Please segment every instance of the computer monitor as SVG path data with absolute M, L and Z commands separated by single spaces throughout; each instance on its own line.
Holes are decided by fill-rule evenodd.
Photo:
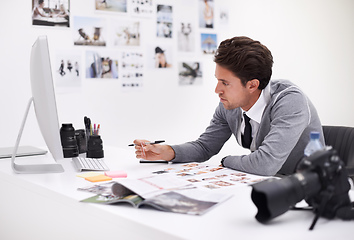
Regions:
M 17 173 L 40 173 L 63 172 L 64 170 L 62 166 L 58 163 L 38 164 L 34 164 L 24 165 L 15 163 L 16 155 L 29 110 L 33 102 L 34 104 L 34 108 L 38 124 L 41 132 L 49 151 L 53 157 L 55 161 L 63 158 L 63 154 L 61 145 L 59 125 L 53 81 L 52 76 L 50 58 L 47 37 L 45 36 L 39 36 L 32 47 L 30 61 L 30 77 L 32 93 L 32 97 L 30 98 L 14 149 L 12 156 L 12 168 Z

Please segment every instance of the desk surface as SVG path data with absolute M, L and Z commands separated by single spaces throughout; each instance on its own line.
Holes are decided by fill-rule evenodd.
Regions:
M 235 194 L 232 198 L 214 208 L 202 216 L 194 216 L 181 214 L 162 212 L 152 209 L 136 209 L 129 205 L 105 205 L 82 203 L 78 201 L 93 195 L 89 193 L 77 191 L 78 187 L 90 185 L 87 181 L 76 176 L 78 174 L 69 158 L 59 161 L 65 169 L 65 173 L 43 174 L 16 174 L 11 170 L 10 159 L 1 159 L 0 164 L 0 187 L 2 191 L 2 196 L 0 202 L 0 220 L 1 224 L 0 239 L 26 239 L 29 235 L 33 239 L 61 239 L 70 235 L 70 239 L 102 239 L 107 238 L 124 239 L 224 239 L 232 237 L 256 239 L 256 237 L 262 238 L 283 239 L 328 239 L 342 237 L 347 237 L 353 234 L 353 221 L 331 220 L 320 218 L 313 232 L 308 230 L 314 216 L 312 212 L 294 211 L 289 211 L 271 221 L 267 224 L 260 224 L 254 217 L 257 210 L 250 197 L 251 190 L 249 186 L 228 188 L 228 193 Z M 164 168 L 165 164 L 140 164 L 134 155 L 134 151 L 115 148 L 105 148 L 105 161 L 112 170 L 125 170 L 130 178 L 148 175 L 154 171 Z M 39 157 L 30 157 L 18 158 L 16 162 L 29 162 L 37 163 L 45 158 L 43 155 Z

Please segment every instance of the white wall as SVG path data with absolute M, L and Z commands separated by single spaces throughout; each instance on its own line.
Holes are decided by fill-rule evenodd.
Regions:
M 215 0 L 215 4 L 228 4 L 229 14 L 229 29 L 215 28 L 219 40 L 238 35 L 245 35 L 260 41 L 272 50 L 274 61 L 273 78 L 289 79 L 297 84 L 308 94 L 318 110 L 323 124 L 354 126 L 354 114 L 352 110 L 354 82 L 351 78 L 354 74 L 353 62 L 354 50 L 354 1 L 350 0 L 232 0 Z M 56 94 L 60 122 L 72 122 L 77 129 L 83 127 L 83 116 L 87 115 L 97 122 L 101 123 L 104 143 L 124 147 L 136 138 L 165 139 L 168 143 L 173 144 L 195 139 L 206 127 L 219 100 L 214 91 L 216 81 L 214 77 L 214 65 L 211 56 L 202 56 L 199 52 L 193 55 L 181 55 L 174 51 L 174 63 L 180 60 L 203 61 L 203 86 L 178 86 L 177 69 L 162 71 L 145 69 L 144 86 L 142 92 L 121 92 L 119 86 L 119 81 L 106 81 L 102 82 L 89 79 L 82 79 L 82 90 L 76 93 Z M 0 146 L 12 146 L 15 142 L 17 135 L 30 94 L 29 75 L 29 57 L 31 46 L 38 35 L 48 35 L 52 58 L 58 51 L 72 49 L 85 52 L 83 48 L 73 46 L 71 29 L 63 29 L 43 27 L 32 27 L 31 22 L 31 0 L 3 1 L 0 13 L 0 28 L 2 32 L 0 43 L 0 55 L 1 78 L 0 96 L 1 112 L 0 124 L 3 135 L 0 139 Z M 71 0 L 71 16 L 95 16 L 120 19 L 120 15 L 95 13 L 93 0 Z M 22 139 L 21 144 L 44 145 L 32 110 Z M 157 3 L 171 4 L 174 8 L 174 19 L 183 18 L 183 14 L 198 6 L 196 0 L 161 0 Z M 138 49 L 145 50 L 145 46 L 156 41 L 154 19 L 142 19 L 142 46 Z M 237 154 L 230 151 L 235 140 L 231 140 L 222 154 Z M 172 42 L 176 45 L 178 41 L 173 38 Z M 197 12 L 194 18 L 197 25 Z M 239 147 L 232 150 L 242 151 Z

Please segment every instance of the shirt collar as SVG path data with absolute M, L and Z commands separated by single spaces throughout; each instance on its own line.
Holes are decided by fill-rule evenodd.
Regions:
M 256 102 L 246 113 L 248 117 L 255 121 L 259 124 L 261 121 L 262 116 L 265 108 L 266 106 L 269 102 L 271 97 L 270 90 L 270 84 L 268 84 L 265 89 L 263 89 L 260 96 Z

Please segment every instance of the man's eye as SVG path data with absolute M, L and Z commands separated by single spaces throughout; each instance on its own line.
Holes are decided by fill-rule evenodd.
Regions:
M 223 85 L 228 86 L 229 84 L 227 82 L 223 82 Z

